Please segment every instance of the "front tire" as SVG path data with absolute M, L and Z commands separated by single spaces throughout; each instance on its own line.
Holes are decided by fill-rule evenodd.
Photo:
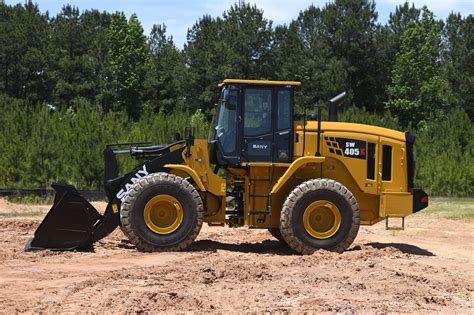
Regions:
M 178 251 L 186 249 L 196 238 L 202 226 L 204 215 L 204 209 L 200 195 L 188 181 L 176 175 L 165 173 L 154 173 L 142 178 L 131 187 L 124 200 L 120 212 L 122 230 L 132 243 L 141 251 Z
M 345 186 L 338 182 L 330 179 L 314 179 L 302 183 L 291 192 L 284 203 L 280 219 L 282 236 L 285 241 L 292 249 L 301 254 L 310 254 L 319 249 L 324 249 L 337 252 L 343 252 L 351 245 L 358 233 L 360 222 L 360 211 L 358 203 L 354 196 Z

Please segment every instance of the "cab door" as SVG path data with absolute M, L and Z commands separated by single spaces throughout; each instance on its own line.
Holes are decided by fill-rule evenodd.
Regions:
M 242 157 L 242 162 L 291 162 L 292 157 L 293 111 L 293 89 L 284 87 L 264 87 L 256 86 L 243 88 L 243 116 Z
M 289 88 L 277 88 L 275 92 L 276 99 L 275 103 L 274 132 L 274 153 L 273 161 L 282 163 L 283 162 L 291 162 L 292 158 L 293 146 L 292 140 L 293 136 L 293 90 Z
M 262 87 L 247 87 L 243 89 L 243 113 L 242 162 L 266 161 L 267 162 L 272 160 L 273 146 L 273 103 L 274 97 L 272 88 Z

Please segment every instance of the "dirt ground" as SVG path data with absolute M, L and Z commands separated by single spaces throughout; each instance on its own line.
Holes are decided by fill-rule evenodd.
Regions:
M 320 251 L 310 256 L 296 256 L 282 243 L 276 240 L 265 230 L 232 229 L 204 226 L 198 239 L 186 253 L 138 253 L 119 230 L 95 245 L 93 252 L 23 252 L 24 243 L 33 233 L 49 207 L 11 204 L 0 198 L 0 312 L 177 312 L 192 311 L 200 313 L 258 312 L 269 311 L 298 313 L 306 311 L 325 312 L 413 312 L 473 313 L 474 296 L 474 221 L 450 220 L 434 214 L 415 215 L 406 219 L 406 230 L 399 232 L 385 231 L 383 222 L 371 227 L 362 227 L 356 240 L 350 250 L 342 254 Z M 99 202 L 98 207 L 103 208 L 104 204 Z

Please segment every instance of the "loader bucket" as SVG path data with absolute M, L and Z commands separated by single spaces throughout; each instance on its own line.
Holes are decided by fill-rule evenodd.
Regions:
M 90 246 L 93 242 L 93 235 L 94 227 L 102 217 L 94 207 L 80 195 L 73 186 L 67 185 L 53 184 L 52 186 L 56 193 L 54 200 L 54 204 L 36 231 L 34 237 L 27 242 L 25 247 L 25 251 L 45 249 L 60 250 L 68 250 L 84 248 Z

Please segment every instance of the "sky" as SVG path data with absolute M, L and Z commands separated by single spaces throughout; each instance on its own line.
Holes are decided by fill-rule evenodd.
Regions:
M 172 36 L 177 47 L 182 48 L 186 40 L 187 30 L 203 15 L 208 14 L 214 17 L 222 16 L 222 13 L 239 0 L 108 0 L 101 0 L 97 1 L 87 0 L 35 0 L 42 12 L 49 11 L 50 16 L 56 15 L 66 3 L 77 6 L 82 11 L 88 9 L 96 9 L 109 12 L 122 11 L 129 17 L 133 12 L 137 15 L 147 36 L 154 24 L 165 24 L 167 28 L 167 34 Z M 274 25 L 287 24 L 297 17 L 300 12 L 312 4 L 323 7 L 329 0 L 246 0 L 245 3 L 256 4 L 258 8 L 263 9 L 265 18 L 272 20 Z M 464 17 L 474 12 L 474 0 L 412 0 L 416 7 L 421 7 L 425 5 L 440 19 L 445 19 L 451 11 L 460 12 Z M 386 23 L 390 13 L 394 11 L 396 6 L 405 2 L 405 0 L 376 0 L 376 7 L 379 15 L 378 22 Z M 7 4 L 23 3 L 25 1 L 13 0 L 3 0 Z

